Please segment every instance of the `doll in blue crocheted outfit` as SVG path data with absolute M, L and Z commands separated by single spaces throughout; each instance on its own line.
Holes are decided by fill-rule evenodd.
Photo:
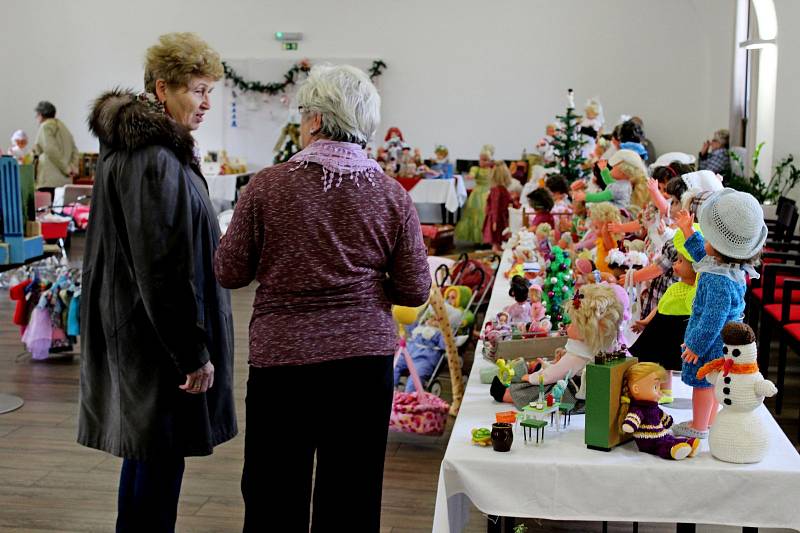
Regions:
M 661 395 L 661 384 L 670 377 L 668 373 L 662 366 L 652 362 L 645 362 L 631 365 L 626 371 L 623 379 L 620 416 L 622 420 L 621 431 L 632 435 L 640 451 L 668 459 L 680 460 L 695 455 L 700 441 L 693 437 L 680 437 L 670 434 L 669 430 L 673 422 L 672 416 L 660 409 L 658 402 Z
M 712 385 L 704 379 L 698 379 L 697 372 L 703 365 L 721 356 L 723 345 L 721 334 L 724 325 L 731 321 L 742 322 L 745 303 L 746 277 L 759 278 L 752 265 L 756 263 L 767 237 L 767 228 L 763 218 L 763 212 L 757 200 L 749 194 L 726 188 L 710 196 L 699 210 L 699 223 L 702 233 L 695 232 L 692 226 L 692 216 L 686 211 L 681 211 L 675 222 L 687 237 L 685 247 L 695 261 L 694 269 L 699 275 L 696 294 L 684 339 L 684 350 L 682 354 L 682 381 L 693 388 L 693 420 L 673 426 L 674 434 L 690 437 L 707 438 L 709 425 L 713 422 L 718 406 Z
M 431 376 L 435 367 L 445 350 L 444 337 L 439 328 L 438 321 L 433 313 L 431 313 L 421 319 L 418 325 L 410 330 L 410 337 L 407 343 L 407 348 L 421 381 L 425 383 Z M 407 365 L 404 357 L 400 357 L 394 369 L 394 381 L 396 386 L 402 373 L 407 370 Z M 415 392 L 413 380 L 409 378 L 406 384 L 405 392 Z

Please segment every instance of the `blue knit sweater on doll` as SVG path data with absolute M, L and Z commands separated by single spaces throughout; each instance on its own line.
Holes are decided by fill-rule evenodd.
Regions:
M 698 356 L 698 361 L 693 364 L 684 361 L 682 365 L 682 382 L 696 388 L 705 388 L 713 386 L 704 379 L 697 379 L 697 372 L 701 366 L 722 355 L 723 344 L 721 334 L 724 325 L 730 321 L 742 322 L 745 304 L 744 299 L 746 288 L 743 274 L 737 271 L 742 269 L 737 265 L 717 264 L 707 271 L 703 272 L 703 265 L 708 263 L 711 258 L 703 260 L 706 256 L 703 236 L 697 231 L 685 242 L 686 249 L 696 262 L 695 267 L 700 273 L 690 319 L 686 329 L 684 344 Z

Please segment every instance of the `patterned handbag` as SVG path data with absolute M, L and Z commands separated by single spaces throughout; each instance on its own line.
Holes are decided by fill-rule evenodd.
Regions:
M 401 339 L 395 357 L 395 365 L 401 355 L 405 358 L 411 378 L 415 386 L 415 392 L 408 393 L 395 391 L 394 394 L 389 429 L 393 431 L 435 436 L 443 434 L 449 410 L 449 404 L 440 398 L 424 390 L 419 376 L 405 344 L 405 340 Z

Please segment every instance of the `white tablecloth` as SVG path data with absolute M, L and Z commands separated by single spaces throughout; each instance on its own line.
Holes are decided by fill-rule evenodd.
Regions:
M 459 176 L 452 179 L 422 179 L 409 192 L 412 201 L 417 204 L 431 203 L 436 204 L 443 204 L 449 212 L 454 213 L 463 205 L 466 200 L 467 195 L 463 183 L 463 179 Z
M 236 188 L 237 178 L 246 174 L 226 174 L 228 175 L 205 176 L 209 189 L 209 195 L 212 201 L 229 202 L 234 202 L 236 199 Z
M 800 529 L 800 457 L 766 408 L 762 406 L 759 411 L 770 433 L 771 450 L 763 462 L 751 465 L 736 465 L 713 459 L 704 440 L 697 456 L 678 462 L 638 452 L 633 441 L 607 452 L 588 450 L 583 442 L 584 415 L 573 415 L 569 426 L 558 433 L 548 425 L 543 443 L 525 445 L 521 433 L 515 434 L 511 452 L 502 453 L 470 444 L 471 428 L 491 426 L 496 413 L 514 406 L 496 403 L 489 395 L 489 385 L 480 384 L 480 369 L 492 364 L 481 357 L 479 346 L 461 407 L 440 470 L 433 531 L 439 533 L 461 531 L 466 523 L 471 500 L 481 512 L 492 515 L 577 521 L 674 522 Z M 508 282 L 501 274 L 494 288 L 487 318 L 512 301 L 507 295 Z M 673 381 L 676 403 L 687 404 L 692 391 L 675 376 Z M 691 409 L 666 409 L 677 422 L 691 419 Z M 500 272 L 507 270 L 511 260 L 507 251 Z

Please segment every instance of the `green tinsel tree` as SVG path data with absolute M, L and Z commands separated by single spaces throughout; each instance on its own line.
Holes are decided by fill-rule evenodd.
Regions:
M 574 105 L 572 101 L 572 89 L 569 90 L 570 102 L 564 115 L 556 115 L 561 125 L 555 133 L 552 143 L 556 156 L 556 161 L 552 166 L 557 168 L 559 173 L 566 177 L 568 181 L 573 182 L 584 174 L 581 167 L 585 160 L 582 154 L 582 147 L 586 142 L 579 133 L 579 124 L 582 116 L 575 113 Z
M 568 323 L 570 318 L 564 313 L 564 305 L 573 297 L 574 285 L 571 266 L 571 260 L 560 247 L 554 246 L 551 250 L 549 261 L 544 280 L 542 302 L 551 320 L 554 329 L 558 329 L 560 325 Z

